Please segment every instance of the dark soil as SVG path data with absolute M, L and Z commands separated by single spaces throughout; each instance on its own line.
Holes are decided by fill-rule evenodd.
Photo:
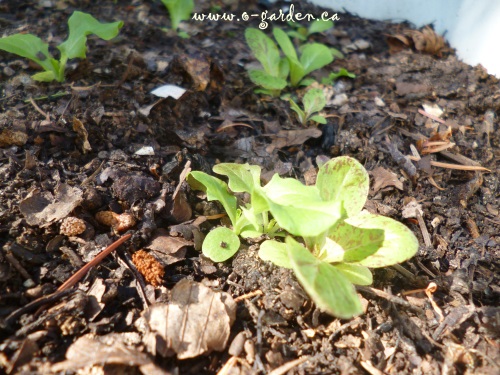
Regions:
M 69 1 L 23 2 L 6 0 L 0 3 L 1 33 L 30 32 L 55 45 L 67 36 L 66 20 L 75 9 L 90 13 L 102 21 L 124 20 L 120 36 L 109 42 L 90 37 L 87 61 L 70 61 L 66 83 L 36 83 L 29 78 L 38 68 L 24 59 L 0 51 L 0 130 L 4 138 L 0 147 L 0 302 L 0 368 L 9 373 L 55 373 L 54 363 L 63 361 L 71 344 L 86 334 L 125 338 L 130 361 L 104 359 L 93 365 L 108 373 L 139 373 L 138 364 L 149 363 L 155 370 L 140 367 L 143 373 L 197 374 L 218 372 L 227 364 L 226 373 L 369 374 L 499 374 L 499 351 L 500 157 L 500 132 L 493 114 L 500 110 L 499 81 L 479 67 L 466 66 L 449 50 L 437 57 L 407 48 L 391 55 L 385 36 L 403 31 L 406 26 L 369 21 L 340 13 L 334 29 L 310 38 L 344 51 L 345 56 L 317 73 L 316 79 L 342 67 L 358 75 L 353 81 L 344 77 L 333 84 L 335 102 L 327 108 L 328 124 L 319 126 L 320 138 L 299 124 L 286 101 L 256 95 L 244 67 L 254 60 L 244 40 L 244 29 L 259 22 L 186 22 L 187 40 L 162 30 L 169 23 L 164 5 L 147 1 Z M 375 270 L 373 287 L 360 289 L 367 312 L 351 321 L 341 321 L 317 310 L 290 272 L 265 263 L 255 254 L 259 244 L 245 244 L 233 260 L 217 265 L 199 255 L 199 237 L 219 222 L 215 220 L 173 227 L 188 220 L 222 211 L 217 205 L 207 204 L 183 182 L 178 203 L 173 203 L 173 194 L 187 160 L 192 168 L 209 172 L 216 161 L 259 164 L 268 178 L 275 172 L 305 180 L 316 168 L 317 158 L 332 157 L 348 154 L 362 162 L 373 178 L 368 209 L 403 222 L 414 231 L 421 245 L 417 256 L 400 267 Z M 171 287 L 186 278 L 242 298 L 238 303 L 229 343 L 241 332 L 246 332 L 246 344 L 204 355 L 185 360 L 149 354 L 139 324 L 143 311 L 153 302 L 167 301 Z M 159 259 L 166 271 L 155 288 L 145 282 L 130 261 L 132 254 L 147 246 L 159 232 L 183 242 L 175 261 Z M 412 162 L 405 158 L 420 139 L 448 129 L 417 112 L 432 103 L 444 110 L 443 118 L 451 128 L 451 135 L 440 137 L 456 146 Z M 127 232 L 133 236 L 69 291 L 34 305 L 28 304 L 50 294 L 101 250 Z M 119 234 L 95 219 L 96 213 L 105 210 L 131 213 L 138 223 Z M 222 11 L 258 13 L 266 9 L 255 2 L 197 1 L 197 11 L 208 13 L 211 6 L 221 5 Z M 180 99 L 164 98 L 148 112 L 147 107 L 159 100 L 149 92 L 167 82 L 189 89 Z M 63 217 L 72 216 L 85 220 L 87 230 L 78 236 L 59 235 Z M 485 167 L 490 173 L 438 167 L 431 161 Z M 421 217 L 405 219 L 403 211 L 413 199 L 421 205 Z M 432 281 L 438 286 L 431 300 L 422 292 L 405 295 L 401 293 L 427 288 Z M 143 146 L 152 146 L 155 155 L 135 155 Z M 379 166 L 395 174 L 393 180 L 381 177 Z M 320 15 L 322 10 L 303 4 L 302 11 Z M 294 130 L 305 131 L 304 140 L 293 142 Z M 102 289 L 98 299 L 91 291 L 98 284 Z M 55 205 L 51 215 L 42 210 L 50 203 Z M 76 364 L 65 373 L 77 372 Z

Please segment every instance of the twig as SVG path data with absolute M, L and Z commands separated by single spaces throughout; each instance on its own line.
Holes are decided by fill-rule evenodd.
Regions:
M 377 289 L 369 287 L 361 286 L 356 286 L 356 289 L 360 291 L 369 293 L 385 299 L 392 303 L 397 304 L 404 307 L 412 310 L 420 314 L 424 314 L 424 310 L 419 307 L 413 305 L 407 301 L 401 298 Z
M 74 274 L 65 282 L 57 289 L 57 292 L 65 290 L 70 288 L 76 284 L 90 269 L 98 264 L 108 255 L 122 244 L 131 237 L 131 233 L 123 236 L 106 248 L 93 259 L 84 266 Z
M 2 328 L 7 328 L 12 325 L 15 320 L 22 315 L 40 306 L 46 305 L 46 304 L 54 302 L 62 298 L 71 293 L 71 290 L 63 290 L 65 291 L 56 292 L 46 296 L 43 296 L 39 298 L 16 310 L 9 315 L 0 326 Z
M 246 299 L 251 298 L 252 298 L 259 295 L 263 295 L 263 293 L 261 290 L 258 290 L 242 295 L 238 297 L 234 298 L 234 302 L 238 303 L 239 302 Z

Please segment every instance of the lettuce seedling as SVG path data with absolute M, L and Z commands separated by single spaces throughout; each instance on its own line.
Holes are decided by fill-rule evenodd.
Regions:
M 281 267 L 291 268 L 306 291 L 321 309 L 339 318 L 350 318 L 363 312 L 353 284 L 368 285 L 372 283 L 372 275 L 370 269 L 387 266 L 402 262 L 412 257 L 418 249 L 418 241 L 412 232 L 404 225 L 390 218 L 369 213 L 362 210 L 368 195 L 369 179 L 367 172 L 359 162 L 349 157 L 341 157 L 331 160 L 320 167 L 315 186 L 297 186 L 300 182 L 275 176 L 264 188 L 263 198 L 268 204 L 263 204 L 262 209 L 268 208 L 276 220 L 278 225 L 294 236 L 303 238 L 302 244 L 289 235 L 284 243 L 269 239 L 260 245 L 259 255 L 262 259 L 270 261 Z
M 321 68 L 331 63 L 334 59 L 331 50 L 323 44 L 315 43 L 304 45 L 301 49 L 301 54 L 299 59 L 296 50 L 287 34 L 282 30 L 278 28 L 273 28 L 273 34 L 277 42 L 287 59 L 290 73 L 290 82 L 293 87 L 298 86 L 305 77 L 312 72 Z
M 90 15 L 79 11 L 75 11 L 68 20 L 69 32 L 68 38 L 56 48 L 60 51 L 60 61 L 56 60 L 50 53 L 48 44 L 43 42 L 41 39 L 31 34 L 16 34 L 0 39 L 0 50 L 15 54 L 30 59 L 41 66 L 45 71 L 33 75 L 32 78 L 38 81 L 49 82 L 55 80 L 59 82 L 63 82 L 66 65 L 68 60 L 74 58 L 86 58 L 86 49 L 87 35 L 94 34 L 104 40 L 108 40 L 112 39 L 118 35 L 120 29 L 123 25 L 122 21 L 111 23 L 101 23 Z
M 192 189 L 206 192 L 208 201 L 218 200 L 224 208 L 232 225 L 232 230 L 225 227 L 218 227 L 208 233 L 202 245 L 202 253 L 215 262 L 222 262 L 232 257 L 238 250 L 240 246 L 239 236 L 246 238 L 254 238 L 265 234 L 272 237 L 281 235 L 275 220 L 269 220 L 268 210 L 256 211 L 260 197 L 254 194 L 256 188 L 260 188 L 260 176 L 261 170 L 259 166 L 244 164 L 221 163 L 213 167 L 214 172 L 226 176 L 228 180 L 228 184 L 218 178 L 199 171 L 194 171 L 189 174 L 187 180 Z M 231 193 L 245 193 L 249 193 L 253 204 L 242 205 L 238 206 L 236 197 Z
M 194 9 L 194 0 L 161 0 L 167 9 L 169 13 L 171 20 L 171 27 L 173 30 L 177 30 L 181 22 L 190 19 Z M 181 36 L 187 37 L 189 35 L 180 33 Z
M 266 233 L 271 237 L 282 234 L 281 229 L 289 234 L 283 243 L 273 239 L 264 241 L 260 246 L 259 255 L 261 259 L 270 261 L 279 266 L 292 269 L 305 290 L 322 310 L 341 318 L 350 318 L 362 312 L 361 302 L 357 296 L 354 285 L 368 285 L 372 283 L 371 268 L 382 267 L 402 262 L 413 256 L 418 249 L 418 240 L 406 226 L 390 218 L 363 211 L 369 188 L 369 177 L 362 165 L 351 157 L 340 157 L 331 160 L 320 167 L 315 186 L 306 186 L 294 178 L 282 178 L 276 173 L 264 187 L 260 185 L 260 167 L 246 164 L 220 164 L 214 167 L 215 172 L 227 176 L 228 184 L 217 178 L 198 171 L 189 173 L 188 180 L 192 188 L 206 191 L 208 200 L 217 200 L 223 205 L 234 228 L 219 227 L 208 233 L 202 246 L 203 253 L 214 261 L 225 261 L 238 251 L 240 244 L 239 237 L 256 237 Z M 237 199 L 230 191 L 237 193 L 247 192 L 251 198 L 251 202 L 238 208 Z M 303 243 L 296 241 L 296 237 L 302 237 Z M 269 212 L 273 218 L 269 221 Z
M 294 22 L 289 22 L 288 25 L 296 29 L 289 31 L 286 33 L 292 38 L 296 38 L 302 41 L 306 41 L 310 35 L 316 33 L 320 33 L 333 28 L 334 24 L 332 20 L 324 20 L 318 19 L 311 22 L 308 27 L 303 26 Z
M 296 112 L 298 118 L 301 124 L 305 126 L 308 121 L 314 121 L 322 124 L 326 124 L 326 118 L 318 114 L 314 115 L 316 113 L 320 111 L 325 107 L 326 103 L 326 99 L 323 90 L 315 88 L 317 89 L 310 89 L 304 96 L 302 100 L 305 109 L 301 109 L 292 99 L 289 99 L 290 103 L 291 109 Z
M 245 38 L 247 43 L 255 57 L 261 64 L 263 69 L 250 69 L 248 72 L 251 81 L 264 89 L 256 90 L 259 93 L 268 94 L 272 96 L 279 96 L 280 92 L 287 86 L 287 79 L 289 72 L 289 65 L 286 58 L 281 58 L 279 50 L 274 42 L 265 33 L 258 29 L 248 27 L 245 31 Z

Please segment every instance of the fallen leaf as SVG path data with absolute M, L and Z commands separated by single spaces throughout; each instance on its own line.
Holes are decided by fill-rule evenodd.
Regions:
M 172 289 L 170 303 L 152 305 L 143 315 L 148 323 L 150 330 L 145 337 L 145 342 L 150 352 L 154 355 L 170 356 L 176 354 L 178 359 L 192 358 L 215 351 L 220 351 L 224 350 L 228 342 L 231 326 L 235 319 L 236 305 L 230 294 L 223 292 L 215 292 L 202 284 L 184 278 Z
M 395 173 L 386 169 L 382 167 L 378 167 L 369 173 L 373 176 L 374 181 L 372 189 L 374 195 L 380 190 L 386 187 L 393 186 L 400 190 L 403 190 L 403 183 L 400 181 Z
M 29 225 L 44 227 L 51 225 L 54 222 L 62 219 L 68 216 L 83 200 L 83 192 L 79 188 L 70 186 L 64 183 L 58 185 L 55 190 L 55 195 L 47 191 L 41 192 L 37 189 L 31 193 L 23 200 L 19 203 L 19 209 Z
M 272 153 L 273 150 L 294 145 L 302 145 L 306 141 L 311 138 L 318 138 L 322 135 L 322 131 L 315 127 L 310 127 L 305 129 L 289 130 L 281 130 L 275 135 L 271 136 L 272 140 L 271 144 L 266 148 L 267 153 Z
M 156 257 L 164 266 L 175 263 L 184 259 L 186 252 L 186 246 L 193 246 L 193 243 L 181 237 L 176 237 L 170 236 L 167 230 L 161 228 L 155 231 L 152 242 L 147 246 L 145 248 L 152 251 Z
M 73 119 L 73 129 L 77 134 L 77 141 L 81 147 L 83 155 L 90 151 L 92 150 L 92 149 L 88 140 L 88 133 L 86 129 L 81 121 L 75 117 Z
M 76 372 L 81 369 L 97 366 L 101 367 L 107 364 L 121 365 L 132 367 L 138 366 L 140 371 L 144 374 L 162 374 L 166 375 L 170 373 L 155 365 L 153 359 L 148 355 L 134 348 L 129 346 L 125 343 L 129 335 L 125 334 L 110 334 L 103 336 L 95 336 L 92 334 L 85 335 L 79 338 L 67 349 L 65 361 L 54 364 L 51 369 L 52 373 L 67 372 Z
M 149 177 L 143 176 L 139 174 L 128 174 L 121 177 L 113 183 L 112 188 L 116 196 L 121 200 L 126 201 L 131 204 L 142 199 L 151 198 L 160 194 L 161 187 L 161 183 Z
M 439 35 L 429 26 L 425 26 L 421 31 L 417 30 L 406 30 L 401 33 L 387 36 L 387 42 L 391 53 L 396 53 L 406 48 L 414 49 L 417 51 L 441 57 L 443 52 L 446 50 L 446 45 L 443 37 Z

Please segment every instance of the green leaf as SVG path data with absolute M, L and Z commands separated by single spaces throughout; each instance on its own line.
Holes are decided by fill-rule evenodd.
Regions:
M 304 75 L 306 75 L 329 64 L 333 61 L 333 57 L 331 52 L 328 47 L 322 44 L 316 43 L 305 45 L 302 53 L 300 58 L 300 62 L 304 70 Z
M 50 82 L 58 79 L 58 76 L 52 71 L 45 71 L 43 72 L 37 73 L 33 75 L 32 76 L 33 79 L 37 81 L 44 82 Z
M 348 319 L 360 314 L 363 312 L 361 303 L 356 293 L 354 286 L 344 274 L 345 270 L 341 271 L 331 264 L 322 261 L 313 256 L 309 251 L 291 237 L 287 237 L 286 242 L 290 262 L 298 280 L 315 303 L 319 308 L 339 318 Z
M 299 122 L 305 125 L 307 118 L 305 112 L 291 99 L 289 99 L 291 109 L 296 112 Z
M 345 251 L 343 247 L 332 239 L 327 237 L 324 241 L 324 243 L 321 248 L 317 257 L 319 259 L 328 263 L 340 263 L 344 261 Z M 338 225 L 334 227 L 335 229 Z M 337 238 L 336 236 L 333 238 Z M 320 245 L 322 244 L 317 244 Z
M 325 124 L 327 123 L 327 119 L 323 116 L 319 115 L 314 115 L 309 118 L 310 121 L 314 121 L 321 124 Z
M 358 214 L 362 209 L 367 199 L 369 187 L 369 176 L 365 169 L 356 159 L 346 156 L 342 156 L 331 160 L 324 164 L 319 170 L 316 183 L 316 187 L 319 189 L 322 199 L 329 201 L 333 201 L 338 202 L 345 211 L 348 217 Z
M 324 232 L 334 225 L 339 220 L 341 211 L 338 203 L 331 201 L 324 201 L 321 197 L 319 191 L 313 186 L 305 186 L 300 181 L 290 178 L 284 179 L 275 174 L 269 183 L 264 187 L 262 196 L 267 202 L 270 211 L 280 227 L 286 230 L 293 235 L 311 237 L 316 236 Z
M 373 282 L 373 276 L 371 272 L 367 267 L 355 264 L 340 263 L 342 264 L 338 264 L 332 265 L 337 269 L 342 272 L 347 279 L 352 283 L 358 285 L 371 285 Z
M 13 54 L 30 59 L 41 66 L 46 72 L 51 72 L 55 78 L 59 72 L 59 62 L 52 57 L 48 50 L 48 44 L 43 42 L 41 39 L 31 34 L 15 34 L 0 39 L 0 49 Z M 34 78 L 34 79 L 46 81 L 51 74 L 43 72 L 44 73 L 38 73 L 38 78 Z
M 265 33 L 258 29 L 254 28 L 247 28 L 245 31 L 245 37 L 248 45 L 256 58 L 262 65 L 265 71 L 269 76 L 278 77 L 279 73 L 280 59 L 279 51 L 275 43 Z M 286 81 L 285 83 L 284 88 L 286 85 Z
M 287 84 L 287 80 L 277 77 L 273 76 L 262 70 L 249 70 L 248 73 L 250 78 L 252 82 L 266 89 L 271 90 L 281 90 L 285 88 Z
M 301 81 L 305 76 L 306 75 L 305 70 L 301 63 L 297 60 L 291 61 L 289 59 L 290 67 L 290 81 L 291 85 L 295 87 L 299 85 Z
M 265 261 L 269 261 L 277 266 L 290 269 L 292 268 L 288 254 L 287 247 L 289 245 L 273 240 L 265 240 L 260 246 L 258 254 L 261 259 Z
M 284 57 L 280 59 L 279 70 L 279 74 L 278 76 L 286 81 L 287 78 L 290 72 L 290 65 L 288 59 L 285 57 Z
M 217 178 L 200 171 L 193 171 L 188 174 L 187 181 L 192 189 L 206 191 L 208 201 L 216 200 L 220 202 L 224 208 L 233 225 L 235 225 L 237 217 L 237 202 L 236 197 L 229 193 L 227 184 L 223 181 Z
M 61 60 L 73 58 L 86 58 L 86 47 L 87 35 L 94 34 L 101 38 L 101 39 L 108 40 L 112 39 L 118 35 L 119 31 L 123 25 L 122 21 L 111 23 L 101 23 L 89 14 L 77 11 L 75 11 L 68 20 L 69 30 L 69 35 L 66 41 L 61 44 L 57 47 L 61 53 Z
M 161 0 L 162 2 L 168 10 L 171 20 L 171 25 L 173 30 L 177 29 L 181 21 L 189 20 L 194 9 L 194 0 Z
M 306 41 L 307 39 L 308 38 L 301 33 L 297 31 L 293 30 L 287 32 L 287 35 L 292 38 L 296 38 L 300 40 L 301 41 Z
M 289 60 L 298 61 L 298 57 L 295 48 L 287 34 L 282 30 L 276 27 L 273 30 L 273 34 L 278 44 L 285 55 Z
M 319 33 L 327 30 L 331 28 L 333 28 L 334 24 L 333 21 L 329 20 L 323 20 L 319 19 L 312 22 L 311 23 L 308 28 L 308 35 L 310 35 L 314 33 Z
M 228 184 L 230 189 L 234 192 L 247 192 L 251 194 L 255 187 L 260 185 L 260 176 L 261 170 L 260 166 L 255 165 L 230 163 L 222 163 L 214 166 L 213 169 L 214 172 L 228 177 Z
M 356 75 L 352 73 L 351 73 L 344 68 L 340 68 L 339 72 L 335 73 L 335 72 L 330 73 L 328 77 L 323 79 L 322 82 L 324 84 L 331 84 L 340 77 L 347 77 L 353 79 L 357 76 Z
M 308 118 L 312 114 L 320 111 L 324 108 L 326 104 L 326 100 L 325 95 L 322 89 L 314 88 L 307 91 L 303 98 L 302 103 L 303 101 L 305 111 Z
M 312 78 L 305 78 L 301 80 L 299 85 L 301 86 L 305 86 L 305 87 L 309 86 L 314 83 L 316 82 L 316 80 Z
M 223 262 L 232 257 L 238 250 L 240 246 L 240 240 L 236 234 L 228 228 L 224 227 L 218 227 L 208 233 L 202 245 L 202 253 L 214 262 Z
M 346 219 L 346 224 L 361 230 L 370 231 L 371 235 L 367 236 L 349 232 L 344 230 L 344 235 L 351 239 L 349 242 L 342 234 L 342 231 L 338 233 L 333 233 L 332 239 L 340 244 L 346 252 L 344 256 L 345 261 L 350 262 L 352 259 L 359 264 L 367 267 L 376 268 L 383 267 L 406 261 L 415 255 L 418 250 L 418 241 L 412 231 L 404 225 L 390 218 L 378 215 L 363 212 L 360 215 Z M 366 252 L 367 256 L 363 257 L 359 256 L 361 252 Z M 352 228 L 345 227 L 350 231 Z M 379 235 L 382 231 L 383 236 Z

